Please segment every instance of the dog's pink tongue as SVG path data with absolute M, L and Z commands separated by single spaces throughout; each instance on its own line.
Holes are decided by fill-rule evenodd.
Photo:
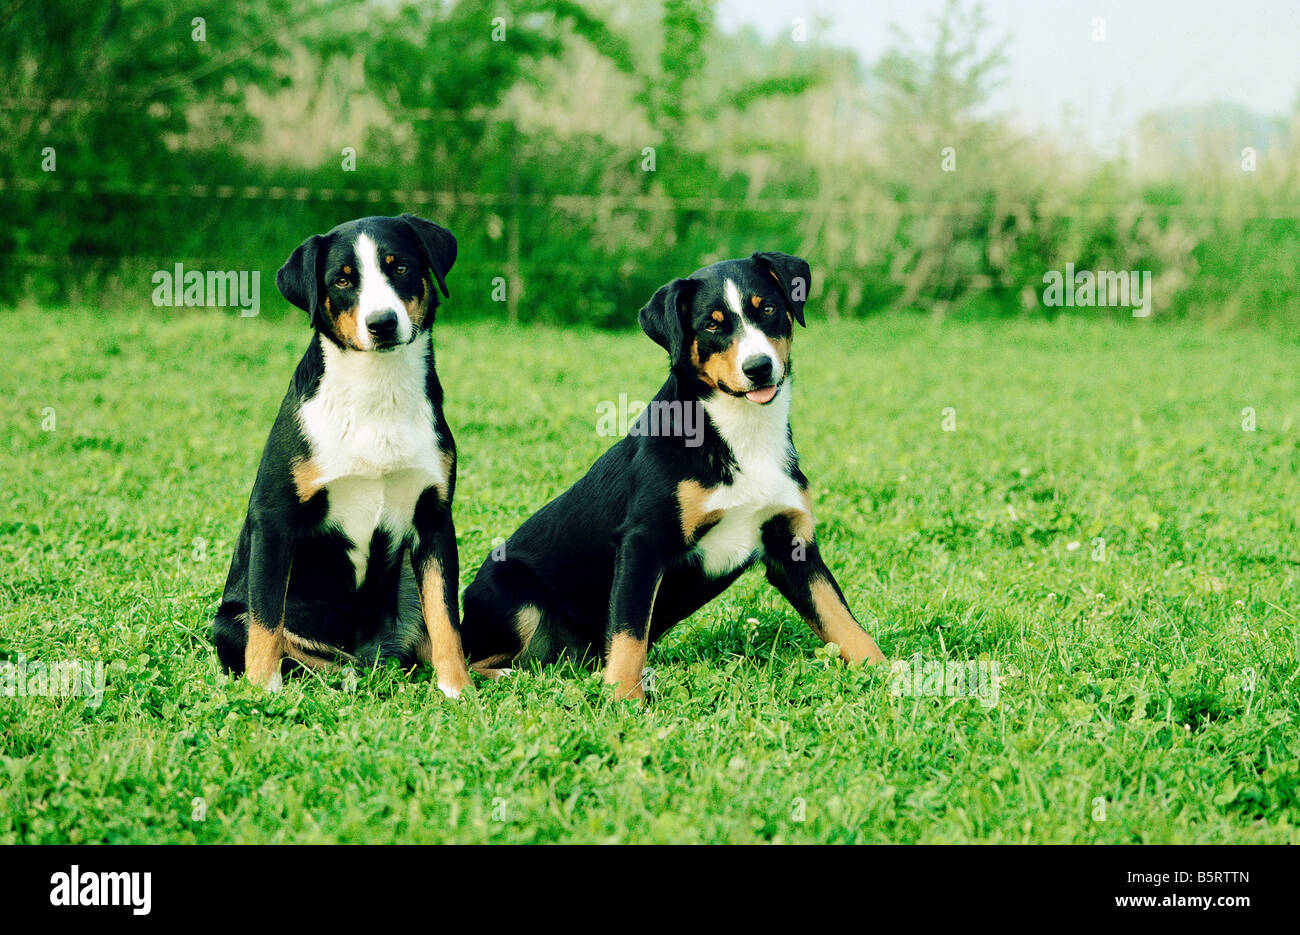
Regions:
M 764 388 L 750 391 L 745 394 L 748 400 L 761 404 L 765 404 L 770 401 L 775 396 L 777 389 L 776 385 Z

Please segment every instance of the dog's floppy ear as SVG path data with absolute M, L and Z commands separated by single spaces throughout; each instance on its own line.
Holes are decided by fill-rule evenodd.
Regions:
M 676 279 L 658 289 L 650 300 L 639 312 L 639 322 L 644 332 L 653 340 L 669 351 L 671 363 L 675 366 L 680 362 L 685 349 L 686 328 L 685 323 L 684 304 L 693 297 L 699 284 L 698 280 L 688 279 Z
M 314 235 L 300 244 L 277 272 L 276 283 L 281 294 L 293 305 L 308 312 L 311 316 L 314 325 L 319 324 L 321 308 L 324 298 L 321 292 L 321 279 L 320 264 L 324 255 L 324 248 L 327 240 L 326 236 Z
M 806 326 L 804 315 L 804 308 L 811 285 L 811 272 L 809 264 L 801 258 L 778 252 L 755 252 L 750 258 L 769 273 L 780 285 L 790 306 L 795 320 L 802 326 Z
M 404 212 L 400 217 L 414 233 L 420 244 L 423 255 L 440 289 L 445 297 L 450 297 L 444 277 L 451 269 L 457 257 L 457 241 L 450 231 L 429 221 Z

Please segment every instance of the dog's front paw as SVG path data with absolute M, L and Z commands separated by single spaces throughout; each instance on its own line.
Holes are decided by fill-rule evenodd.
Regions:
M 445 673 L 438 673 L 437 684 L 438 688 L 447 697 L 454 700 L 460 698 L 463 692 L 470 686 L 471 682 L 468 670 L 462 664 L 459 668 L 451 667 L 452 671 Z
M 279 692 L 283 686 L 283 677 L 279 671 L 275 671 L 268 677 L 257 677 L 254 673 L 249 673 L 245 676 L 249 682 L 265 691 L 272 692 Z

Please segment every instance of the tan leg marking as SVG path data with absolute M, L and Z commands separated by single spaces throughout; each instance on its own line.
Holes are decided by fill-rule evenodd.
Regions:
M 800 496 L 803 503 L 803 509 L 791 509 L 784 511 L 781 515 L 785 517 L 789 525 L 791 534 L 810 544 L 814 540 L 815 528 L 811 508 L 811 499 L 808 491 L 805 489 L 800 491 Z
M 805 511 L 790 509 L 781 514 L 787 519 L 791 533 L 805 543 L 809 543 L 813 541 L 815 529 L 811 515 Z
M 645 695 L 642 677 L 647 656 L 647 641 L 643 639 L 639 640 L 627 633 L 617 633 L 612 639 L 607 656 L 607 662 L 604 674 L 604 684 L 615 686 L 614 698 L 619 701 L 628 699 L 643 700 Z
M 274 630 L 268 628 L 257 619 L 250 609 L 247 613 L 248 633 L 245 655 L 245 672 L 248 679 L 263 688 L 272 691 L 278 691 L 282 685 L 281 662 L 285 653 L 284 625 L 287 608 L 287 596 L 291 579 L 293 562 L 291 557 L 285 581 L 280 618 Z
M 661 575 L 655 585 L 645 623 L 646 636 L 639 639 L 626 632 L 616 633 L 609 644 L 603 683 L 615 686 L 614 697 L 616 701 L 631 699 L 644 701 L 645 695 L 643 676 L 648 650 L 649 623 L 653 618 L 653 610 L 662 577 Z
M 312 669 L 317 670 L 334 668 L 342 661 L 357 663 L 358 659 L 340 649 L 318 641 L 308 639 L 285 629 L 283 633 L 285 655 Z
M 500 653 L 471 662 L 469 666 L 470 670 L 491 679 L 497 679 L 512 673 L 511 663 L 526 651 L 541 622 L 541 610 L 533 605 L 524 605 L 516 612 L 514 626 L 520 647 L 517 653 Z
M 843 657 L 850 662 L 866 662 L 876 664 L 885 661 L 885 657 L 871 636 L 864 631 L 838 596 L 833 586 L 824 578 L 818 577 L 811 582 L 811 592 L 817 619 L 807 621 L 814 633 L 826 643 L 833 642 L 839 645 Z
M 431 561 L 421 584 L 420 597 L 423 614 L 429 639 L 431 660 L 436 672 L 439 688 L 450 697 L 456 697 L 470 684 L 470 680 L 460 635 L 453 627 L 444 596 L 444 580 L 441 567 L 436 561 Z
M 512 660 L 514 656 L 508 653 L 502 653 L 487 657 L 470 664 L 470 669 L 476 671 L 481 670 L 495 670 Z
M 724 510 L 706 510 L 706 502 L 713 491 L 692 480 L 684 480 L 677 485 L 677 496 L 681 528 L 684 541 L 688 545 L 695 542 L 702 527 L 709 527 L 717 524 L 723 518 Z
M 282 628 L 268 629 L 250 613 L 248 617 L 248 636 L 245 654 L 245 664 L 246 676 L 250 682 L 268 690 L 277 690 L 280 685 L 280 671 L 281 661 L 285 653 L 285 644 Z
M 312 499 L 324 486 L 322 482 L 323 474 L 315 463 L 309 459 L 295 457 L 291 462 L 291 473 L 299 501 L 305 503 Z
M 492 680 L 496 680 L 509 676 L 513 671 L 512 667 L 500 665 L 510 662 L 513 657 L 508 654 L 500 654 L 473 663 L 468 667 L 471 671 Z

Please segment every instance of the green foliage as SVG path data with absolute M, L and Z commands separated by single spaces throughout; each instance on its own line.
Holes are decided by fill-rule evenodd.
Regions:
M 684 124 L 692 109 L 691 104 L 699 92 L 698 78 L 705 62 L 705 44 L 712 27 L 712 0 L 664 0 L 663 37 L 659 74 L 651 81 L 647 81 L 643 100 L 647 102 L 651 124 L 665 136 L 670 137 L 684 132 Z
M 293 6 L 285 0 L 236 9 L 219 7 L 203 11 L 205 41 L 197 41 L 192 12 L 166 1 L 54 2 L 12 4 L 0 17 L 0 69 L 7 77 L 9 91 L 0 113 L 0 178 L 5 178 L 5 224 L 0 226 L 0 253 L 11 256 L 8 266 L 25 270 L 34 258 L 43 276 L 15 277 L 8 288 L 10 298 L 22 288 L 34 288 L 37 297 L 66 297 L 79 281 L 147 245 L 156 245 L 172 220 L 168 198 L 140 199 L 131 195 L 132 180 L 146 180 L 153 185 L 184 184 L 203 178 L 205 165 L 176 152 L 174 141 L 189 132 L 191 109 L 201 103 L 215 114 L 208 133 L 246 135 L 252 126 L 241 108 L 249 85 L 274 83 L 270 63 L 283 49 L 280 25 Z M 42 152 L 48 147 L 56 152 L 57 172 L 42 172 Z
M 0 19 L 0 62 L 15 90 L 0 108 L 0 195 L 10 222 L 0 229 L 0 252 L 19 273 L 0 282 L 0 298 L 66 301 L 106 295 L 141 304 L 154 269 L 261 269 L 264 283 L 301 239 L 358 215 L 412 211 L 432 216 L 460 238 L 460 278 L 478 299 L 464 314 L 629 328 L 640 305 L 662 281 L 723 257 L 776 248 L 808 256 L 817 272 L 815 291 L 832 317 L 864 317 L 892 308 L 966 317 L 1126 316 L 1127 309 L 1057 310 L 1042 303 L 1043 274 L 1065 268 L 1151 271 L 1157 317 L 1263 324 L 1293 335 L 1300 324 L 1300 215 L 1287 169 L 1300 153 L 1300 120 L 1275 128 L 1275 146 L 1259 173 L 1243 173 L 1230 161 L 1166 172 L 1075 151 L 1071 141 L 1027 140 L 989 107 L 1006 71 L 1005 37 L 991 36 L 979 4 L 950 0 L 925 36 L 895 35 L 893 46 L 873 63 L 820 41 L 717 31 L 714 0 L 673 0 L 633 8 L 603 0 L 466 0 L 359 5 L 336 0 L 291 0 L 208 11 L 205 42 L 193 41 L 192 15 L 155 0 L 18 4 Z M 290 158 L 270 143 L 280 122 L 302 128 Z M 1180 123 L 1151 119 L 1141 132 L 1176 134 Z M 339 168 L 342 147 L 357 151 L 355 172 Z M 46 146 L 57 151 L 58 172 L 40 170 Z M 500 279 L 508 284 L 506 305 L 488 299 Z M 304 101 L 321 119 L 302 120 Z M 285 308 L 267 293 L 268 313 Z
M 10 312 L 0 323 L 25 333 L 27 349 L 0 372 L 0 392 L 12 409 L 0 456 L 0 653 L 11 660 L 102 660 L 107 671 L 103 705 L 88 708 L 81 698 L 0 698 L 0 842 L 855 842 L 1300 843 L 1300 733 L 1296 732 L 1300 589 L 1298 405 L 1293 390 L 1300 349 L 1254 332 L 1212 336 L 1198 328 L 1073 320 L 934 325 L 895 316 L 829 325 L 815 303 L 793 347 L 799 373 L 793 419 L 822 545 L 852 605 L 892 659 L 996 662 L 1003 680 L 994 707 L 970 697 L 894 695 L 888 672 L 844 668 L 754 571 L 651 650 L 657 690 L 643 715 L 609 701 L 594 667 L 541 668 L 477 687 L 457 704 L 442 698 L 425 668 L 410 678 L 391 670 L 294 679 L 275 697 L 219 675 L 207 635 L 267 428 L 308 334 L 302 321 L 82 308 L 66 315 Z M 438 362 L 460 455 L 456 513 L 464 586 L 494 542 L 576 478 L 611 441 L 595 434 L 597 401 L 649 397 L 663 379 L 663 355 L 643 336 L 457 321 L 461 291 L 453 274 L 453 298 L 437 329 Z M 1242 431 L 1242 407 L 1257 410 L 1256 431 Z M 97 316 L 93 337 L 67 322 Z M 943 408 L 955 409 L 955 431 L 942 431 Z

